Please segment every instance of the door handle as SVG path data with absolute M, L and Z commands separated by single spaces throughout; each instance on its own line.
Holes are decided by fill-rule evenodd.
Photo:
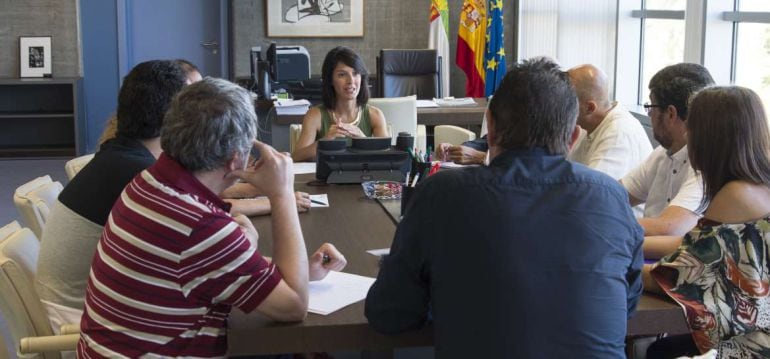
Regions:
M 212 54 L 217 54 L 219 49 L 219 43 L 215 41 L 204 41 L 200 43 L 201 46 L 211 51 Z

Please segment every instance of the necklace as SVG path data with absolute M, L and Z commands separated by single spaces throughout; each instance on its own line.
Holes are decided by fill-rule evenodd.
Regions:
M 355 116 L 353 116 L 354 120 L 348 124 L 357 126 L 360 121 L 361 115 L 361 109 L 357 105 L 356 109 Z M 339 120 L 336 114 L 336 111 L 331 111 L 332 117 L 335 123 Z M 340 121 L 343 122 L 345 121 Z

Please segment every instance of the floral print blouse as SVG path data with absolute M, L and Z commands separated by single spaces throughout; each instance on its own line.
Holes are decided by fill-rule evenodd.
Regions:
M 682 306 L 694 340 L 701 352 L 716 349 L 720 358 L 770 358 L 770 217 L 752 222 L 740 224 L 724 224 L 702 219 L 695 228 L 684 237 L 682 244 L 676 252 L 663 258 L 653 266 L 652 275 L 668 295 Z

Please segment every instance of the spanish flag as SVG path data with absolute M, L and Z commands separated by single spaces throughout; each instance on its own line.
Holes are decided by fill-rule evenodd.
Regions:
M 456 58 L 456 64 L 466 73 L 466 96 L 473 97 L 483 97 L 485 94 L 485 80 L 486 72 L 485 61 L 486 33 L 488 25 L 487 20 L 487 0 L 464 0 L 460 17 L 460 23 L 458 35 Z

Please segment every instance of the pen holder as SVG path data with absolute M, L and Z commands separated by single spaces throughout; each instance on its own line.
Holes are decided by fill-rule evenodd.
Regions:
M 396 147 L 398 150 L 405 151 L 414 147 L 414 137 L 408 132 L 399 132 L 396 141 Z
M 404 216 L 410 200 L 416 188 L 414 187 L 406 187 L 406 186 L 402 188 L 401 196 L 400 211 L 402 217 Z
M 424 180 L 427 176 L 432 164 L 429 162 L 422 162 L 412 161 L 411 168 L 411 173 L 410 178 L 414 178 L 414 177 L 418 172 L 419 174 L 418 182 Z M 411 185 L 411 180 L 410 183 Z

